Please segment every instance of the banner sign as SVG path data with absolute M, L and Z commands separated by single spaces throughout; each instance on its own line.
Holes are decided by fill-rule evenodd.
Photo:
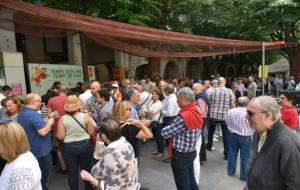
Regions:
M 96 80 L 95 71 L 95 66 L 88 66 L 88 78 L 90 82 Z
M 53 84 L 53 83 L 57 81 L 62 83 L 64 85 L 69 88 L 71 88 L 75 87 L 77 82 L 83 82 L 83 73 L 82 66 L 74 65 L 66 65 L 44 64 L 37 64 L 29 63 L 28 66 L 30 81 L 31 92 L 34 92 L 39 94 L 42 95 L 46 94 L 47 90 L 51 88 Z
M 11 86 L 12 90 L 12 94 L 13 96 L 17 96 L 22 95 L 22 83 L 12 83 Z
M 268 78 L 269 69 L 269 65 L 265 65 L 264 68 L 264 78 Z M 262 78 L 262 65 L 259 65 L 259 72 L 258 77 L 261 78 Z

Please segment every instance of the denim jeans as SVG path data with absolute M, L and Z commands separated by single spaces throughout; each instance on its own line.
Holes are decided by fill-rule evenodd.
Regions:
M 161 134 L 161 131 L 163 127 L 163 123 L 158 123 L 153 129 L 152 127 L 152 131 L 156 142 L 157 148 L 158 153 L 164 153 L 164 139 Z
M 67 174 L 69 186 L 71 190 L 77 190 L 79 189 L 78 185 L 79 173 L 79 165 L 81 170 L 85 170 L 89 172 L 90 172 L 93 164 L 93 151 L 92 146 L 88 140 L 84 140 L 86 141 L 73 142 L 69 143 L 63 143 L 62 148 L 63 157 L 65 162 L 68 174 Z M 84 181 L 85 189 L 86 190 L 91 190 L 93 189 L 92 185 L 88 182 Z
M 229 148 L 228 159 L 228 163 L 227 167 L 228 175 L 234 175 L 236 171 L 236 165 L 238 153 L 240 150 L 240 179 L 242 180 L 246 180 L 247 178 L 247 165 L 250 157 L 252 140 L 251 141 L 251 136 L 242 136 L 235 133 L 230 133 L 229 138 Z
M 221 125 L 222 135 L 223 137 L 224 155 L 226 159 L 228 155 L 228 141 L 229 131 L 226 124 L 225 125 L 225 121 L 223 121 L 209 120 L 208 135 L 208 142 L 206 146 L 207 149 L 210 150 L 211 150 L 213 145 L 213 141 L 214 133 L 216 129 L 216 127 L 219 123 Z
M 177 189 L 178 190 L 198 190 L 198 187 L 195 178 L 194 173 L 193 162 L 196 156 L 196 151 L 195 151 L 188 153 L 181 153 L 173 149 L 171 161 L 171 165 L 176 185 Z
M 48 182 L 52 166 L 52 156 L 50 151 L 48 154 L 42 157 L 38 158 L 37 159 L 37 160 L 39 164 L 39 168 L 40 166 L 42 176 L 41 177 L 41 181 L 42 189 L 44 190 L 48 190 Z

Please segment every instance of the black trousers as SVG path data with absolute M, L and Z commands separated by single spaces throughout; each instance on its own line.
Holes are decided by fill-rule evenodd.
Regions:
M 193 162 L 196 157 L 196 151 L 191 152 L 187 153 L 183 153 L 179 152 L 174 149 L 172 151 L 171 165 L 176 185 L 177 189 L 180 190 L 198 190 L 198 187 L 195 179 L 194 174 Z

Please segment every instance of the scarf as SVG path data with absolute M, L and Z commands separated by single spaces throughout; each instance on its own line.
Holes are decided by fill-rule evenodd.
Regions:
M 191 131 L 195 129 L 199 129 L 202 128 L 203 120 L 202 121 L 202 116 L 200 112 L 194 103 L 191 103 L 181 108 L 180 112 L 177 114 L 180 115 L 182 117 L 188 130 Z
M 202 99 L 207 105 L 209 105 L 209 101 L 207 96 L 206 93 L 202 93 L 204 92 L 201 93 L 196 95 L 195 98 L 196 102 L 198 99 Z

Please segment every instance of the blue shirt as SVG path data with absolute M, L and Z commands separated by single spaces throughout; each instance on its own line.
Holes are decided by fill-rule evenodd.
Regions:
M 44 136 L 39 135 L 38 130 L 43 128 L 45 127 L 45 123 L 42 117 L 38 112 L 31 108 L 25 107 L 24 107 L 19 114 L 17 118 L 18 123 L 23 127 L 27 135 L 30 145 L 30 150 L 34 155 L 37 159 L 38 158 L 48 155 L 52 149 L 51 135 L 49 134 L 48 134 Z
M 131 108 L 131 118 L 136 119 L 137 119 L 138 121 L 139 117 L 136 105 L 133 105 L 132 103 Z
M 182 117 L 181 116 L 177 116 L 170 126 L 166 126 L 166 127 L 162 129 L 161 134 L 165 139 L 172 138 L 173 138 L 173 148 L 179 152 L 183 153 L 187 153 L 192 152 L 196 150 L 196 145 L 197 141 L 201 135 L 201 129 L 195 129 L 191 131 L 188 130 Z

